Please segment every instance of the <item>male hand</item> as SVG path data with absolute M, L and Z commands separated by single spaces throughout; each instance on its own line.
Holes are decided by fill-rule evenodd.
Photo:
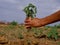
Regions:
M 25 24 L 26 28 L 31 27 L 39 27 L 43 25 L 44 25 L 44 23 L 43 19 L 35 18 L 31 19 L 31 17 L 30 17 L 25 20 Z

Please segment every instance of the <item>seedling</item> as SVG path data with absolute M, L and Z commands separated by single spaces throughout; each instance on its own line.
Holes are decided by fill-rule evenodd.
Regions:
M 34 7 L 34 5 L 30 3 L 30 4 L 23 9 L 23 10 L 26 14 L 26 19 L 30 19 L 29 17 L 31 17 L 31 19 L 34 18 L 36 17 L 37 9 L 35 5 Z M 27 27 L 27 29 L 31 29 L 31 27 Z
M 48 38 L 54 38 L 56 41 L 58 39 L 58 35 L 57 28 L 52 27 L 50 31 L 49 33 L 48 31 Z
M 22 34 L 20 32 L 18 38 L 21 39 L 23 39 L 24 38 Z
M 30 3 L 29 5 L 25 7 L 23 11 L 26 13 L 26 17 L 31 17 L 32 18 L 36 17 L 37 10 L 35 9 L 37 9 L 35 5 L 34 7 L 34 5 Z
M 13 21 L 9 24 L 16 26 L 18 23 L 15 21 Z
M 43 30 L 41 29 L 35 28 L 30 29 L 32 30 L 34 34 L 33 35 L 34 37 L 39 38 L 42 36 L 43 32 Z

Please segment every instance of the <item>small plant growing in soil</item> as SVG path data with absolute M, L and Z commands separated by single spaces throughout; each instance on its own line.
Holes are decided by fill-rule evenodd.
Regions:
M 18 23 L 16 21 L 12 21 L 9 26 L 10 29 L 14 29 L 16 25 L 17 27 Z
M 9 24 L 16 26 L 18 23 L 15 21 L 13 21 Z
M 30 3 L 29 5 L 24 8 L 24 12 L 26 13 L 26 17 L 31 17 L 32 18 L 36 17 L 37 9 L 35 5 L 34 7 L 34 5 Z
M 45 26 L 45 30 L 47 30 L 52 27 L 50 26 Z
M 18 36 L 19 39 L 23 39 L 24 38 L 22 34 L 20 32 Z
M 52 27 L 50 31 L 48 33 L 48 38 L 54 38 L 56 41 L 58 39 L 58 35 L 57 28 L 53 27 Z
M 40 38 L 42 36 L 43 32 L 43 30 L 41 29 L 34 28 L 30 29 L 34 32 L 34 35 L 33 36 L 37 38 Z
M 0 36 L 3 36 L 5 33 L 4 32 L 0 32 Z

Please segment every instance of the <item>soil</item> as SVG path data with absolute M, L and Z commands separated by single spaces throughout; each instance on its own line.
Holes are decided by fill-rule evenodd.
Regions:
M 48 39 L 46 36 L 42 36 L 40 39 L 40 37 L 36 38 L 34 35 L 34 32 L 30 30 L 28 31 L 24 26 L 24 25 L 13 26 L 7 25 L 3 25 L 1 26 L 0 24 L 0 45 L 60 45 L 60 37 L 58 39 L 56 40 L 52 39 Z M 41 29 L 45 30 L 45 27 L 41 27 Z M 58 30 L 58 32 L 60 33 L 60 28 L 56 30 Z M 22 34 L 24 36 L 19 35 Z M 47 29 L 48 30 L 51 28 Z M 45 31 L 44 34 L 46 33 Z M 59 37 L 60 35 L 60 34 L 59 34 Z

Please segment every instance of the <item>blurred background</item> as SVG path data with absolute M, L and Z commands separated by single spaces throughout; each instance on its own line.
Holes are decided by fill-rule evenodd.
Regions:
M 37 16 L 35 17 L 39 18 L 43 18 L 50 15 L 51 14 L 59 10 L 60 10 L 60 0 L 0 0 L 0 21 L 9 22 L 10 22 L 14 20 L 17 21 L 20 25 L 20 23 L 24 23 L 24 21 L 26 17 L 26 15 L 24 11 L 23 12 L 24 7 L 28 5 L 30 3 L 34 4 L 37 8 L 37 15 L 36 13 Z M 57 23 L 49 24 L 51 25 L 60 24 L 60 22 L 55 22 Z

